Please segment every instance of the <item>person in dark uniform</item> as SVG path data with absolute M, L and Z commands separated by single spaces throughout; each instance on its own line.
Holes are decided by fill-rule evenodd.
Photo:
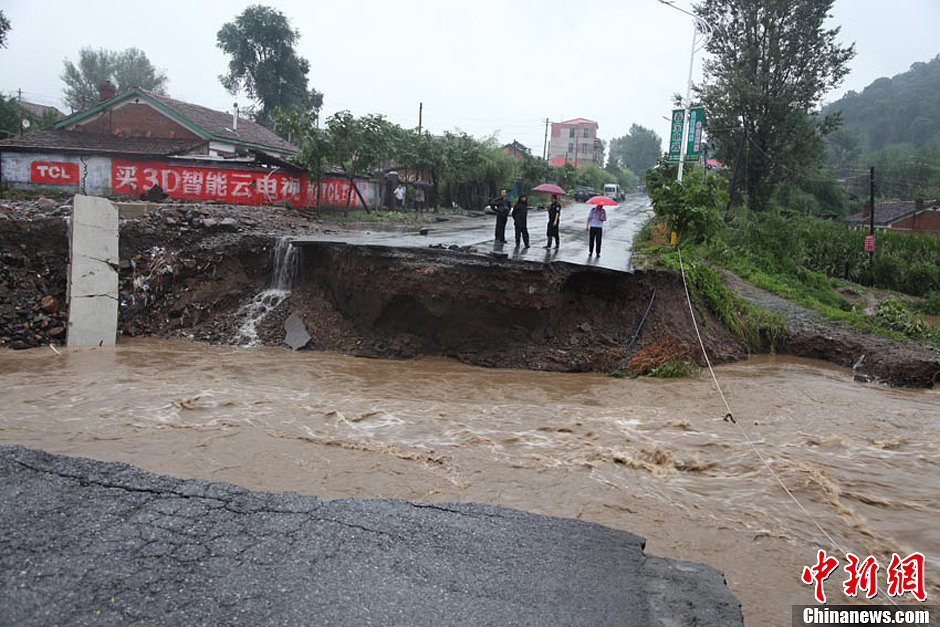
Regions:
M 552 195 L 552 201 L 548 208 L 547 241 L 547 245 L 543 248 L 550 249 L 553 237 L 555 241 L 555 248 L 559 248 L 559 229 L 561 205 L 558 199 L 557 195 Z
M 501 190 L 501 195 L 491 200 L 491 208 L 496 212 L 495 242 L 506 243 L 505 234 L 506 226 L 510 211 L 510 204 L 506 190 Z
M 521 195 L 518 201 L 513 208 L 512 213 L 514 224 L 516 247 L 520 245 L 520 237 L 524 243 L 524 248 L 529 248 L 529 235 L 527 229 L 527 215 L 529 210 L 526 195 Z

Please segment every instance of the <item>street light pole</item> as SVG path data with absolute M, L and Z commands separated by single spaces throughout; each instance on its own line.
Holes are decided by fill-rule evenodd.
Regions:
M 687 133 L 693 129 L 689 128 L 689 120 L 691 104 L 691 91 L 694 60 L 698 30 L 697 22 L 693 24 L 693 34 L 686 94 L 684 102 L 683 132 L 681 137 L 680 156 L 677 179 L 680 183 L 683 178 L 684 165 L 687 145 Z
M 681 182 L 683 178 L 684 165 L 686 153 L 688 133 L 693 130 L 689 127 L 689 121 L 691 105 L 691 90 L 695 53 L 699 50 L 704 49 L 712 29 L 710 25 L 700 17 L 665 0 L 659 0 L 659 2 L 694 18 L 693 34 L 686 94 L 684 106 L 683 130 L 681 139 L 680 156 L 677 181 Z M 698 39 L 699 31 L 702 31 L 702 41 Z

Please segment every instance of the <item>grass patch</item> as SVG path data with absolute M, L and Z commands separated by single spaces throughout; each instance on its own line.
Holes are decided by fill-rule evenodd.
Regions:
M 677 378 L 693 376 L 699 372 L 700 368 L 696 365 L 684 360 L 673 358 L 651 367 L 644 373 L 646 376 L 660 378 Z

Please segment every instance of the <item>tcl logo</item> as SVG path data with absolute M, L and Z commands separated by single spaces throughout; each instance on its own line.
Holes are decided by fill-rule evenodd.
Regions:
M 79 165 L 75 163 L 59 162 L 35 161 L 31 163 L 31 181 L 36 182 L 67 184 L 79 183 Z

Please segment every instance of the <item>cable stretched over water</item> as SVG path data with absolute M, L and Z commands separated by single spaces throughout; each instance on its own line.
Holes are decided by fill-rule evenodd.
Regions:
M 786 494 L 831 544 L 836 549 L 844 556 L 848 553 L 822 526 L 817 520 L 802 504 L 785 484 L 754 443 L 745 429 L 736 419 L 719 383 L 706 351 L 695 315 L 688 286 L 682 258 L 681 247 L 677 245 L 681 274 L 692 321 L 701 350 L 715 387 L 726 409 L 725 421 L 729 421 L 737 426 L 746 442 L 779 485 Z M 886 599 L 893 605 L 898 605 L 889 594 Z M 880 588 L 877 594 L 882 594 Z

